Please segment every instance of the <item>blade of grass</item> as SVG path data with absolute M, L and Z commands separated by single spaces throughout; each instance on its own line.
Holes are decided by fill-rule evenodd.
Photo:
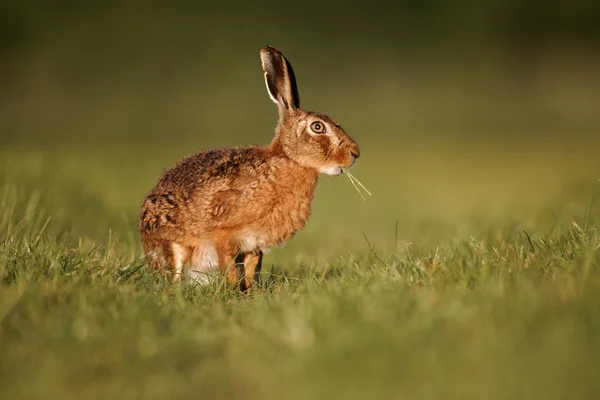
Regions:
M 363 200 L 366 201 L 366 197 L 362 194 L 360 189 L 362 189 L 366 194 L 370 196 L 372 195 L 370 191 L 352 174 L 348 168 L 343 168 L 343 170 L 350 181 Z

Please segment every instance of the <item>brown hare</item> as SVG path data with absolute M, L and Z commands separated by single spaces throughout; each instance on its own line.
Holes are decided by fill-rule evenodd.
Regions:
M 350 167 L 360 155 L 358 144 L 350 138 L 336 121 L 325 115 L 300 109 L 299 95 L 292 66 L 277 48 L 268 46 L 260 52 L 268 94 L 277 105 L 279 117 L 274 138 L 269 145 L 208 150 L 189 156 L 167 170 L 143 202 L 140 217 L 140 231 L 145 252 L 153 267 L 165 271 L 171 271 L 173 281 L 179 281 L 183 274 L 200 283 L 205 283 L 219 271 L 226 274 L 227 281 L 246 292 L 258 279 L 263 254 L 272 247 L 282 245 L 304 226 L 311 213 L 311 203 L 319 174 L 340 175 L 343 167 Z

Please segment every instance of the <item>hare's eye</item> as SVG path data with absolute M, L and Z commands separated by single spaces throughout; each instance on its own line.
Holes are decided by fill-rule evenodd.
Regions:
M 318 121 L 314 121 L 310 126 L 312 131 L 316 133 L 324 133 L 325 129 L 325 127 L 323 123 Z

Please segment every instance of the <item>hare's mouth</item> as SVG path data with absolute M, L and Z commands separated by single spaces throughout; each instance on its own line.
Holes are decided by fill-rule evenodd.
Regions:
M 327 167 L 321 168 L 320 172 L 324 174 L 333 176 L 337 176 L 343 173 L 342 167 L 338 166 L 329 166 Z

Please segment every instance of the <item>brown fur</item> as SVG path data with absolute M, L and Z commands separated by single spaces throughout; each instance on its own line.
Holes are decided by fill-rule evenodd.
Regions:
M 180 280 L 184 265 L 202 269 L 209 260 L 225 273 L 230 283 L 240 282 L 241 290 L 248 290 L 257 278 L 260 271 L 263 253 L 272 247 L 282 245 L 304 226 L 311 213 L 311 204 L 319 172 L 338 174 L 340 166 L 351 166 L 360 153 L 358 146 L 335 121 L 324 115 L 299 109 L 299 98 L 291 66 L 279 51 L 271 47 L 261 50 L 269 94 L 278 106 L 280 116 L 274 139 L 268 146 L 218 149 L 201 152 L 184 159 L 166 171 L 156 185 L 144 200 L 140 216 L 140 230 L 145 251 L 155 268 L 174 271 L 173 280 Z M 309 127 L 314 120 L 326 124 L 327 134 L 315 134 Z

